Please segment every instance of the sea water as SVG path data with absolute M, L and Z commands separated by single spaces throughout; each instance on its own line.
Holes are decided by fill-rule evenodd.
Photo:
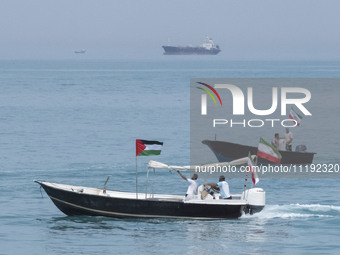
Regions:
M 0 254 L 208 254 L 217 253 L 240 254 L 340 254 L 339 234 L 340 212 L 339 179 L 335 178 L 308 179 L 304 178 L 260 179 L 258 185 L 266 191 L 267 205 L 261 213 L 232 220 L 220 220 L 118 219 L 82 216 L 68 217 L 58 210 L 44 192 L 33 180 L 37 179 L 61 183 L 101 188 L 109 174 L 108 189 L 135 192 L 135 138 L 164 141 L 164 146 L 160 157 L 138 157 L 139 188 L 142 193 L 145 188 L 146 163 L 151 159 L 170 164 L 188 165 L 190 155 L 189 90 L 190 78 L 202 77 L 207 78 L 340 78 L 340 62 L 319 62 L 223 61 L 208 57 L 164 58 L 159 60 L 117 61 L 74 60 L 38 61 L 0 61 Z M 326 100 L 320 106 L 321 112 L 329 116 L 329 123 L 315 123 L 321 131 L 314 136 L 330 134 L 335 136 L 328 149 L 313 142 L 313 135 L 306 137 L 308 148 L 317 152 L 316 162 L 327 161 L 340 164 L 338 148 L 339 104 L 337 100 Z M 155 193 L 184 194 L 188 185 L 174 172 L 158 169 L 153 177 Z M 244 179 L 228 179 L 232 194 L 242 192 Z M 338 90 L 334 88 L 329 93 L 330 98 L 339 97 Z M 324 88 L 314 88 L 319 92 Z

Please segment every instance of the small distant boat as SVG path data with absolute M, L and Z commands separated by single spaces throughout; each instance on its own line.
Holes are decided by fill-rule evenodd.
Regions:
M 233 160 L 248 155 L 249 151 L 253 155 L 257 155 L 257 147 L 238 144 L 224 141 L 208 140 L 203 140 L 202 143 L 208 146 L 212 151 L 215 155 L 219 162 L 225 162 Z M 282 157 L 281 164 L 310 164 L 313 162 L 314 152 L 306 152 L 306 146 L 302 145 L 298 145 L 296 151 L 289 151 L 279 150 Z M 259 157 L 257 162 L 265 162 L 267 163 L 270 162 L 265 159 Z
M 77 50 L 73 52 L 76 54 L 82 54 L 86 53 L 86 50 L 84 49 L 80 50 Z
M 148 193 L 146 188 L 146 193 L 139 193 L 115 191 L 106 190 L 106 186 L 109 176 L 102 189 L 70 185 L 46 182 L 44 181 L 36 181 L 46 192 L 55 205 L 64 213 L 71 216 L 76 215 L 103 216 L 119 218 L 170 218 L 193 219 L 215 219 L 238 218 L 245 212 L 251 214 L 261 211 L 265 205 L 265 192 L 260 188 L 256 188 L 244 189 L 243 194 L 232 194 L 232 199 L 219 199 L 219 194 L 213 194 L 211 190 L 206 190 L 202 185 L 198 188 L 199 194 L 190 200 L 184 200 L 186 196 Z M 179 169 L 184 170 L 193 168 L 193 166 L 182 167 L 180 166 L 171 166 L 155 161 L 149 161 L 147 177 L 149 175 L 149 169 L 161 168 L 170 170 Z M 217 163 L 221 165 L 244 164 L 249 159 L 246 158 L 239 161 L 224 163 Z
M 171 45 L 166 46 L 162 46 L 165 52 L 162 54 L 167 55 L 217 55 L 221 50 L 218 44 L 216 46 L 211 38 L 207 38 L 206 42 L 201 45 L 203 46 L 192 47 L 194 46 L 169 46 Z

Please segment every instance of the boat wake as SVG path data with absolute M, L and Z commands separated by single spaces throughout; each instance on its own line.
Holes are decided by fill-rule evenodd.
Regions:
M 290 204 L 288 205 L 266 205 L 264 209 L 259 213 L 252 215 L 243 215 L 242 218 L 254 217 L 262 219 L 283 218 L 301 218 L 314 217 L 318 218 L 329 217 L 335 217 L 340 216 L 340 206 L 331 205 L 311 204 Z

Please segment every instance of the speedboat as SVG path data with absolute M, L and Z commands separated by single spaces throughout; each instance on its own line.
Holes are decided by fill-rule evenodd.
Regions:
M 102 216 L 121 218 L 168 218 L 191 219 L 219 219 L 238 218 L 244 213 L 252 214 L 261 211 L 265 205 L 265 191 L 261 188 L 257 188 L 244 189 L 243 194 L 232 194 L 232 199 L 221 199 L 219 194 L 214 194 L 201 185 L 198 189 L 198 194 L 192 200 L 186 200 L 184 196 L 180 195 L 158 194 L 151 192 L 139 193 L 106 190 L 106 185 L 110 177 L 108 177 L 102 189 L 54 183 L 39 180 L 35 180 L 45 191 L 57 208 L 68 216 L 77 215 Z M 193 169 L 193 166 L 169 166 L 165 164 L 151 160 L 148 165 L 147 176 L 149 180 L 149 173 L 150 169 L 165 169 L 176 170 L 174 169 L 186 170 Z M 218 165 L 226 165 L 235 164 L 235 162 L 228 162 L 224 163 L 218 163 Z M 247 158 L 245 158 L 244 163 L 246 162 Z

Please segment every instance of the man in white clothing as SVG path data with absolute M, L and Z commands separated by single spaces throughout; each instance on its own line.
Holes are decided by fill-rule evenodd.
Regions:
M 202 185 L 206 186 L 208 185 L 215 189 L 220 191 L 220 196 L 221 194 L 222 199 L 232 199 L 232 196 L 230 195 L 229 186 L 227 182 L 226 183 L 225 178 L 224 176 L 220 176 L 219 178 L 219 182 L 217 183 L 206 183 Z
M 291 131 L 290 132 L 289 128 L 286 128 L 285 138 L 286 146 L 286 150 L 288 151 L 292 151 L 292 147 L 293 135 Z
M 279 149 L 280 143 L 280 138 L 278 133 L 275 133 L 274 138 L 272 142 L 272 145 L 277 149 Z
M 192 179 L 187 178 L 183 175 L 181 173 L 178 169 L 177 171 L 178 173 L 182 178 L 183 179 L 189 182 L 190 184 L 188 188 L 185 196 L 186 196 L 185 200 L 189 200 L 194 198 L 195 194 L 196 196 L 198 192 L 198 185 L 197 180 L 198 176 L 197 174 L 193 174 L 191 178 Z

